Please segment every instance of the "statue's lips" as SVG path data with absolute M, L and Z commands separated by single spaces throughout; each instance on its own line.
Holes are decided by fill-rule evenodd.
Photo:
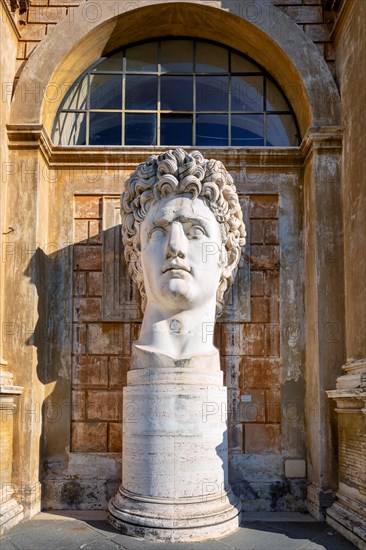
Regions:
M 171 265 L 169 266 L 164 268 L 162 272 L 163 272 L 163 274 L 167 273 L 171 275 L 183 275 L 181 274 L 186 273 L 190 274 L 191 273 L 191 269 L 189 267 L 176 265 Z

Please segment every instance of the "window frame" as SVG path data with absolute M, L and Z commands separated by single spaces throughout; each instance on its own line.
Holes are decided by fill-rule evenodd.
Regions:
M 146 147 L 179 146 L 172 144 L 161 144 L 161 117 L 165 115 L 179 116 L 188 115 L 192 116 L 192 143 L 179 145 L 187 147 L 230 147 L 234 148 L 243 147 L 298 147 L 301 142 L 301 135 L 297 118 L 289 100 L 279 85 L 271 75 L 253 59 L 235 49 L 215 41 L 197 38 L 187 37 L 168 36 L 145 40 L 123 46 L 100 58 L 88 67 L 74 82 L 63 99 L 55 117 L 52 133 L 52 141 L 54 139 L 61 116 L 66 113 L 85 114 L 86 121 L 85 134 L 85 144 L 75 145 L 66 145 L 59 142 L 54 144 L 63 147 L 131 147 L 142 146 Z M 104 109 L 90 108 L 90 99 L 91 75 L 122 75 L 122 102 L 121 109 Z M 161 78 L 167 75 L 175 76 L 192 76 L 193 84 L 192 96 L 193 104 L 192 110 L 175 110 L 161 109 Z M 203 76 L 228 76 L 228 110 L 197 110 L 197 78 Z M 126 78 L 130 75 L 142 76 L 147 75 L 157 75 L 157 109 L 126 109 Z M 231 107 L 232 99 L 232 77 L 254 77 L 262 77 L 263 93 L 262 110 L 250 110 L 232 111 Z M 170 40 L 188 40 L 192 42 L 193 48 L 193 71 L 162 71 L 161 64 L 161 43 Z M 106 143 L 90 145 L 90 114 L 99 113 L 121 113 L 121 144 L 115 145 Z M 263 145 L 232 145 L 232 130 L 231 125 L 232 115 L 263 115 Z M 217 145 L 197 144 L 197 115 L 218 115 L 223 114 L 228 116 L 228 145 Z M 126 145 L 126 114 L 156 114 L 156 144 L 144 144 Z M 198 42 L 220 47 L 225 49 L 228 57 L 228 72 L 196 72 Z M 273 116 L 291 115 L 295 132 L 293 140 L 298 143 L 285 145 L 268 145 L 267 114 Z M 157 43 L 157 71 L 127 70 L 126 51 L 130 48 L 151 43 Z M 87 84 L 86 103 L 85 108 L 63 108 L 64 104 L 74 90 L 85 80 Z M 287 110 L 267 110 L 267 84 L 268 80 L 276 88 L 287 106 Z M 122 57 L 121 70 L 117 71 L 96 71 L 97 67 L 107 59 L 119 53 Z M 232 53 L 244 59 L 257 68 L 257 71 L 232 71 Z M 291 141 L 290 136 L 286 133 L 288 140 Z

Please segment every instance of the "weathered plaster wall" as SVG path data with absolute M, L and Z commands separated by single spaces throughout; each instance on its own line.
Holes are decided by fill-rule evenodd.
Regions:
M 4 284 L 6 291 L 4 302 L 4 324 L 3 328 L 4 354 L 9 362 L 14 367 L 15 379 L 25 387 L 14 418 L 15 432 L 14 449 L 13 478 L 19 492 L 20 501 L 24 504 L 28 517 L 40 509 L 40 487 L 38 482 L 39 476 L 39 463 L 40 441 L 42 426 L 42 406 L 45 390 L 37 370 L 42 342 L 42 338 L 38 331 L 38 323 L 39 313 L 42 306 L 42 293 L 36 292 L 42 285 L 43 276 L 40 247 L 48 241 L 48 208 L 47 199 L 49 195 L 47 179 L 43 178 L 45 163 L 41 153 L 23 149 L 20 153 L 10 151 L 9 159 L 17 169 L 16 176 L 21 185 L 8 185 L 8 223 L 15 229 L 7 238 Z
M 4 243 L 4 235 L 8 230 L 7 207 L 7 192 L 9 180 L 13 171 L 13 167 L 9 163 L 8 144 L 5 126 L 9 121 L 13 82 L 16 71 L 16 58 L 19 35 L 15 26 L 12 22 L 11 13 L 5 10 L 5 6 L 1 3 L 0 34 L 0 49 L 1 53 L 0 62 L 1 88 L 0 117 L 1 130 L 0 137 L 1 179 L 0 210 L 0 225 L 2 237 L 2 243 Z M 0 317 L 1 327 L 3 322 L 2 309 L 3 297 L 1 294 L 0 299 Z M 0 271 L 0 277 L 3 277 L 5 269 L 4 262 L 1 262 Z M 3 355 L 2 350 L 2 338 L 0 338 L 0 357 Z
M 348 360 L 366 358 L 366 352 L 366 238 L 366 185 L 365 181 L 366 165 L 366 68 L 365 60 L 366 38 L 364 26 L 366 18 L 366 3 L 362 0 L 351 0 L 343 21 L 337 30 L 335 38 L 337 78 L 339 82 L 342 101 L 342 116 L 344 128 L 343 169 L 343 211 L 346 321 L 347 355 Z
M 343 211 L 345 296 L 345 305 L 346 363 L 343 367 L 343 375 L 337 381 L 337 386 L 327 392 L 330 399 L 337 406 L 339 444 L 338 449 L 339 466 L 337 499 L 327 511 L 327 521 L 361 549 L 366 548 L 366 476 L 366 420 L 365 413 L 366 391 L 366 189 L 365 181 L 366 167 L 366 67 L 365 61 L 366 41 L 364 29 L 366 14 L 366 3 L 362 0 L 351 0 L 345 5 L 334 31 L 336 58 L 336 71 L 341 93 L 344 139 L 342 163 L 342 189 Z
M 23 519 L 23 510 L 17 501 L 17 488 L 14 483 L 13 470 L 14 455 L 13 450 L 14 414 L 22 388 L 14 386 L 14 378 L 13 374 L 16 370 L 16 365 L 6 357 L 3 347 L 3 331 L 6 321 L 12 321 L 4 315 L 4 300 L 7 290 L 3 283 L 5 274 L 8 268 L 4 260 L 8 236 L 12 233 L 14 228 L 10 226 L 7 203 L 10 181 L 15 171 L 15 165 L 10 161 L 5 126 L 9 121 L 12 86 L 16 68 L 16 54 L 19 35 L 9 12 L 5 10 L 5 6 L 1 4 L 2 16 L 0 22 L 0 47 L 1 55 L 0 64 L 1 86 L 0 119 L 1 130 L 0 135 L 0 157 L 1 161 L 0 188 L 0 222 L 1 242 L 0 285 L 0 403 L 1 417 L 0 440 L 0 475 L 1 479 L 0 492 L 0 533 Z

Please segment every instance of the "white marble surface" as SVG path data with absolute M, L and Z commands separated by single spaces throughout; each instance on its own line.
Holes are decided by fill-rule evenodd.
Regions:
M 239 527 L 241 505 L 231 490 L 228 479 L 227 428 L 227 393 L 220 368 L 219 353 L 213 344 L 213 330 L 217 308 L 239 260 L 245 234 L 240 205 L 230 176 L 221 163 L 205 160 L 199 152 L 188 153 L 179 149 L 150 159 L 138 167 L 127 183 L 127 189 L 122 196 L 122 232 L 130 274 L 135 278 L 143 298 L 144 315 L 139 339 L 132 347 L 131 368 L 123 395 L 123 451 L 122 484 L 117 495 L 109 504 L 109 521 L 122 533 L 153 540 L 178 541 L 202 540 L 228 534 Z

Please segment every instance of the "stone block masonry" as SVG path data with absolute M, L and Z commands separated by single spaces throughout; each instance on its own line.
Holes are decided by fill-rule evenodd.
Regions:
M 281 378 L 279 336 L 279 280 L 278 195 L 252 195 L 250 199 L 250 234 L 251 296 L 251 320 L 247 323 L 217 323 L 215 331 L 215 342 L 221 353 L 221 365 L 229 395 L 227 414 L 228 418 L 229 447 L 232 453 L 281 454 L 281 405 L 280 394 Z M 101 196 L 75 196 L 73 318 L 74 327 L 72 380 L 73 392 L 72 451 L 81 452 L 119 452 L 121 448 L 121 435 L 122 389 L 126 384 L 127 373 L 130 367 L 131 343 L 138 338 L 140 323 L 103 322 L 101 314 L 102 293 L 102 244 L 101 231 L 102 219 Z

